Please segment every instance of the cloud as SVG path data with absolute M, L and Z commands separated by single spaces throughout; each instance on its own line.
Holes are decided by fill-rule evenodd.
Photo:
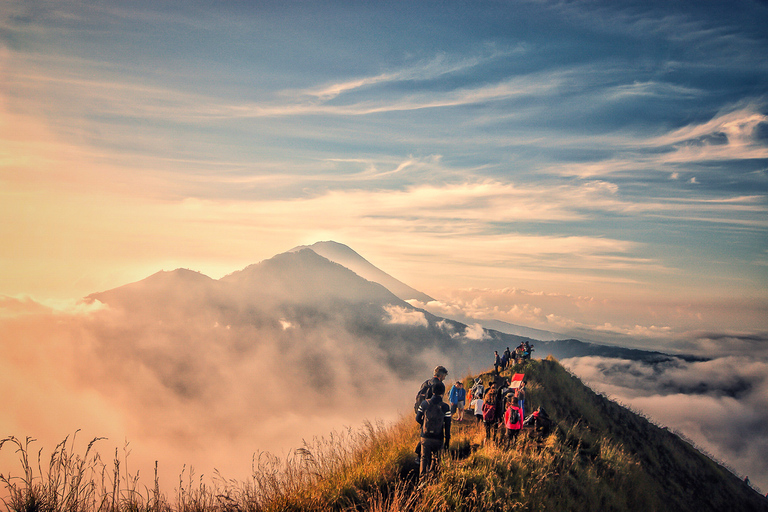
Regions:
M 439 316 L 461 319 L 498 320 L 513 324 L 559 333 L 559 338 L 570 337 L 613 345 L 617 344 L 652 350 L 663 350 L 681 353 L 722 356 L 735 353 L 742 355 L 768 345 L 757 341 L 765 339 L 764 328 L 761 320 L 768 310 L 768 302 L 760 300 L 727 299 L 723 298 L 691 300 L 687 298 L 666 297 L 662 299 L 650 296 L 618 297 L 598 291 L 594 296 L 547 291 L 543 287 L 533 290 L 522 288 L 446 288 L 441 290 L 439 301 L 412 304 Z M 705 324 L 711 331 L 702 330 Z
M 323 86 L 318 88 L 295 92 L 284 92 L 285 96 L 292 97 L 296 95 L 302 96 L 307 95 L 326 101 L 337 97 L 341 95 L 364 87 L 395 82 L 419 80 L 418 81 L 432 80 L 442 76 L 462 72 L 466 72 L 485 62 L 505 57 L 522 50 L 518 48 L 508 52 L 492 52 L 487 55 L 479 55 L 471 57 L 455 58 L 443 53 L 426 62 L 420 62 L 409 67 L 374 76 L 357 78 L 352 80 Z
M 251 311 L 244 317 L 227 315 L 215 306 L 195 308 L 195 315 L 186 315 L 172 304 L 147 302 L 139 309 L 106 308 L 95 302 L 93 307 L 52 309 L 29 299 L 0 299 L 0 383 L 7 394 L 8 413 L 0 417 L 0 433 L 20 437 L 33 436 L 47 451 L 80 428 L 79 438 L 108 437 L 97 445 L 106 461 L 126 440 L 131 443 L 130 471 L 151 476 L 154 462 L 159 460 L 161 485 L 170 490 L 184 465 L 193 466 L 198 474 L 210 475 L 215 467 L 227 477 L 239 478 L 250 473 L 251 455 L 261 450 L 283 456 L 307 439 L 361 424 L 365 420 L 392 420 L 409 407 L 417 381 L 433 367 L 435 359 L 446 360 L 440 353 L 409 354 L 407 366 L 390 367 L 389 356 L 363 333 L 350 331 L 311 316 L 268 322 L 267 312 Z M 394 308 L 392 312 L 409 325 L 425 320 L 423 313 Z M 4 452 L 3 467 L 13 467 Z M 415 372 L 411 381 L 399 373 Z
M 469 340 L 480 341 L 490 338 L 480 323 L 475 323 L 475 324 L 467 326 L 464 333 L 464 337 Z
M 422 311 L 413 310 L 402 306 L 388 305 L 384 308 L 389 317 L 389 323 L 394 324 L 398 324 L 418 326 L 428 327 L 429 323 L 425 315 Z
M 768 419 L 768 359 L 765 358 L 764 339 L 749 343 L 760 356 L 729 355 L 702 362 L 687 362 L 676 360 L 653 364 L 631 361 L 593 357 L 566 359 L 561 362 L 595 390 L 607 393 L 611 398 L 645 414 L 655 422 L 680 432 L 718 460 L 725 461 L 739 473 L 749 476 L 753 483 L 764 488 L 768 487 L 768 434 L 764 427 Z

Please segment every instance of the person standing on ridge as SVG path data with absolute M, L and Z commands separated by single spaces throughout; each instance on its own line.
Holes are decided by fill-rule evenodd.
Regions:
M 476 418 L 478 425 L 483 421 L 483 414 L 482 410 L 484 401 L 483 400 L 482 393 L 472 400 L 471 404 L 474 409 L 474 414 Z
M 457 381 L 452 391 L 455 389 L 454 397 L 450 399 L 452 411 L 452 415 L 455 415 L 457 421 L 463 421 L 466 398 L 466 390 L 462 381 Z
M 525 390 L 525 381 L 521 381 L 519 388 L 516 390 L 515 395 L 518 400 L 518 405 L 521 411 L 521 415 L 525 418 L 525 399 L 526 395 Z
M 497 390 L 494 382 L 491 382 L 487 390 L 483 399 L 482 412 L 482 416 L 486 434 L 486 443 L 492 442 L 496 436 L 496 428 L 499 416 L 497 410 Z
M 499 368 L 501 367 L 501 359 L 498 353 L 498 351 L 494 351 L 494 369 L 496 374 L 500 373 L 499 372 Z
M 451 433 L 451 413 L 450 406 L 442 400 L 445 392 L 445 385 L 441 382 L 436 382 L 432 389 L 433 394 L 431 398 L 422 402 L 416 411 L 416 420 L 421 426 L 421 437 L 420 441 L 421 455 L 419 476 L 423 477 L 433 468 L 433 464 L 439 463 L 441 449 L 449 449 Z
M 425 381 L 422 384 L 418 393 L 417 392 L 414 408 L 415 413 L 422 402 L 423 401 L 429 399 L 433 393 L 433 386 L 438 382 L 442 384 L 448 373 L 448 370 L 439 364 L 434 370 L 434 374 L 432 378 Z
M 484 389 L 483 384 L 481 379 L 478 379 L 470 390 L 473 399 L 479 398 L 482 399 L 484 394 Z
M 449 391 L 448 398 L 448 402 L 450 406 L 451 410 L 452 417 L 456 417 L 456 413 L 458 406 L 458 390 L 460 383 L 458 380 L 452 386 Z
M 504 422 L 507 433 L 507 441 L 510 446 L 513 445 L 523 426 L 523 421 L 522 412 L 518 405 L 518 400 L 516 397 L 512 397 L 508 404 L 507 408 L 504 415 Z
M 505 369 L 513 363 L 512 356 L 511 352 L 509 347 L 507 347 L 505 351 L 503 353 L 502 358 L 503 368 Z

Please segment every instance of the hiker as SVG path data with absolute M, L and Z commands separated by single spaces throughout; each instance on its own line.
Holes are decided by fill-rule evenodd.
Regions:
M 449 393 L 449 399 L 452 415 L 455 415 L 457 421 L 463 421 L 464 411 L 466 399 L 466 392 L 461 381 L 457 381 L 452 387 Z
M 524 343 L 521 342 L 518 346 L 515 351 L 516 355 L 516 362 L 519 364 L 525 357 L 525 347 Z
M 506 428 L 507 440 L 510 446 L 513 445 L 523 426 L 523 421 L 522 412 L 518 405 L 518 400 L 516 397 L 512 397 L 508 402 L 504 418 L 504 424 Z
M 494 351 L 494 370 L 497 375 L 499 373 L 499 369 L 501 366 L 501 360 L 498 351 Z
M 507 347 L 502 356 L 502 360 L 504 363 L 504 368 L 506 369 L 512 362 L 512 355 L 509 347 Z
M 549 435 L 553 427 L 553 423 L 546 412 L 542 407 L 540 407 L 530 415 L 522 424 L 526 427 L 533 427 L 534 431 L 541 437 L 545 437 Z
M 450 442 L 451 418 L 450 406 L 442 401 L 446 388 L 441 381 L 434 384 L 432 388 L 432 398 L 423 401 L 417 409 L 416 420 L 421 426 L 421 437 L 420 442 L 421 450 L 420 469 L 419 474 L 421 478 L 428 473 L 432 467 L 434 457 L 435 463 L 439 462 L 441 449 L 448 449 Z
M 473 399 L 477 398 L 482 399 L 484 394 L 484 389 L 483 384 L 481 379 L 478 379 L 470 390 Z
M 525 418 L 525 410 L 524 406 L 525 402 L 525 381 L 521 381 L 519 388 L 517 388 L 515 392 L 515 396 L 518 400 L 518 405 L 521 411 L 521 415 Z
M 499 386 L 501 396 L 505 396 L 508 392 L 513 392 L 509 386 L 510 386 L 510 380 L 505 378 L 502 380 L 500 384 L 497 383 L 498 388 Z
M 495 440 L 495 432 L 498 421 L 498 414 L 497 401 L 498 396 L 495 383 L 491 383 L 484 396 L 482 409 L 483 413 L 483 418 L 486 434 L 486 441 Z
M 472 400 L 472 406 L 474 409 L 474 414 L 479 425 L 483 420 L 483 406 L 484 402 L 482 397 L 482 393 L 475 396 L 478 396 Z
M 434 369 L 434 374 L 432 378 L 425 381 L 421 386 L 418 393 L 417 392 L 414 408 L 415 413 L 422 402 L 423 401 L 429 399 L 433 393 L 432 389 L 435 383 L 439 382 L 441 383 L 446 377 L 449 371 L 444 367 L 440 365 Z
M 522 351 L 522 359 L 531 359 L 532 355 L 533 347 L 528 341 L 525 341 L 522 345 L 521 343 Z

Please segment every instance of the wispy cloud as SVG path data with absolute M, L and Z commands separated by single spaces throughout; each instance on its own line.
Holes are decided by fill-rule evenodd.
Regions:
M 374 76 L 358 78 L 352 80 L 299 91 L 286 91 L 282 94 L 287 97 L 304 96 L 310 96 L 326 101 L 355 90 L 374 85 L 407 81 L 426 81 L 456 73 L 464 73 L 482 64 L 514 54 L 523 52 L 523 48 L 519 47 L 513 50 L 504 52 L 494 51 L 489 54 L 455 58 L 443 53 L 426 62 L 419 62 L 402 69 Z

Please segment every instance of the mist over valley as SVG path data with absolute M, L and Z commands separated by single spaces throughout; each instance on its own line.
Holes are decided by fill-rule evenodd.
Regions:
M 760 485 L 766 472 L 764 453 L 768 453 L 768 436 L 762 426 L 768 419 L 767 361 L 745 354 L 673 354 L 585 342 L 573 339 L 539 341 L 439 317 L 410 304 L 412 289 L 404 285 L 396 287 L 401 296 L 308 248 L 297 248 L 215 280 L 191 270 L 161 271 L 135 283 L 92 294 L 70 310 L 55 309 L 30 300 L 2 299 L 2 383 L 15 399 L 14 414 L 5 416 L 0 424 L 6 434 L 34 437 L 49 448 L 79 429 L 81 438 L 105 436 L 110 447 L 128 442 L 135 467 L 146 474 L 158 459 L 163 482 L 174 482 L 184 466 L 209 475 L 215 469 L 228 477 L 248 474 L 253 455 L 266 451 L 284 456 L 311 438 L 358 427 L 365 421 L 390 421 L 410 414 L 415 391 L 437 363 L 449 367 L 449 381 L 491 367 L 493 351 L 516 346 L 526 338 L 535 345 L 534 357 L 555 356 L 589 385 L 677 430 Z M 355 261 L 384 282 L 397 282 L 356 255 Z M 338 255 L 354 253 L 348 247 L 333 243 Z M 764 347 L 765 340 L 742 340 L 747 346 Z

